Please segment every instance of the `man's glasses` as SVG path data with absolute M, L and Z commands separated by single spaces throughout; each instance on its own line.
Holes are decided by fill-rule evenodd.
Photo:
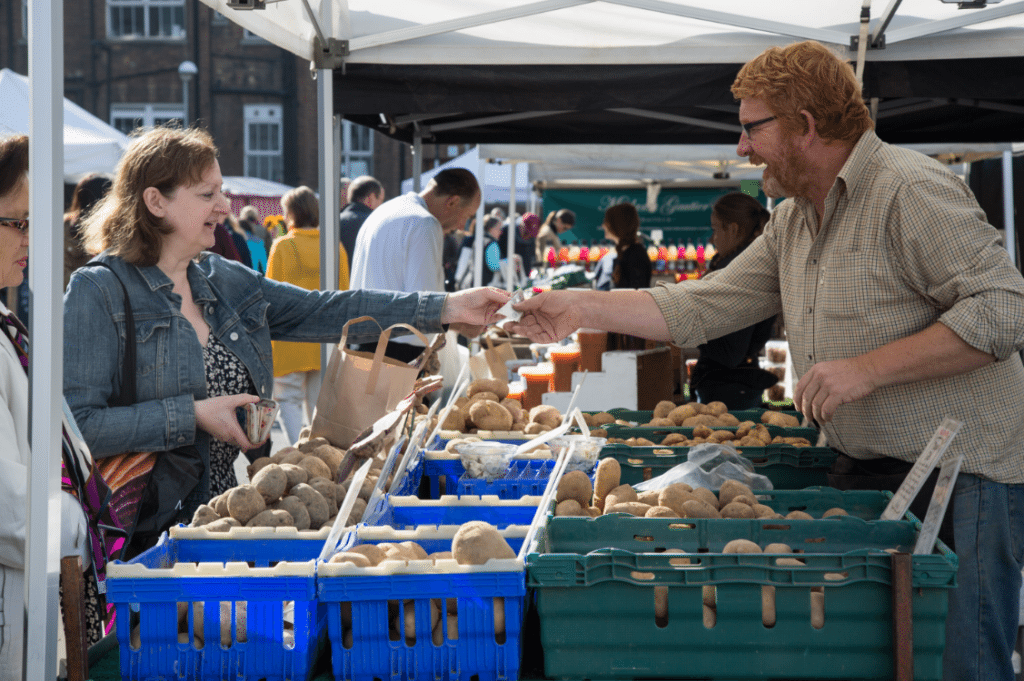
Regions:
M 748 138 L 752 138 L 752 131 L 757 127 L 777 119 L 775 115 L 770 117 L 747 123 L 741 123 L 741 127 Z
M 0 225 L 10 227 L 18 230 L 23 235 L 28 233 L 29 227 L 29 218 L 22 219 L 4 218 L 0 217 Z

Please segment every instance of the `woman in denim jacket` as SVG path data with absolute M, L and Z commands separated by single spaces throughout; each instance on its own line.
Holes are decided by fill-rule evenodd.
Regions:
M 64 394 L 95 458 L 127 451 L 164 451 L 195 442 L 206 465 L 202 480 L 187 502 L 187 512 L 235 483 L 232 465 L 238 453 L 261 446 L 248 440 L 236 417 L 236 407 L 271 396 L 273 387 L 272 341 L 336 342 L 347 319 L 371 314 L 382 326 L 405 321 L 427 333 L 441 332 L 445 323 L 465 332 L 491 322 L 509 294 L 495 289 L 481 289 L 445 295 L 370 291 L 313 292 L 269 279 L 240 264 L 203 251 L 214 244 L 214 229 L 229 211 L 214 144 L 206 131 L 157 128 L 136 138 L 122 158 L 112 190 L 90 216 L 84 228 L 87 248 L 115 270 L 88 265 L 74 273 L 65 296 Z M 124 296 L 114 271 L 127 288 L 136 327 L 137 403 L 111 408 L 120 391 L 125 342 Z M 351 327 L 350 340 L 369 341 L 380 333 L 377 325 L 364 323 Z

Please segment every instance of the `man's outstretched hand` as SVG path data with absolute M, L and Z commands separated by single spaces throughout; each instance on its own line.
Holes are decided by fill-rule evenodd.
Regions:
M 441 323 L 450 325 L 451 329 L 467 337 L 474 337 L 480 334 L 486 326 L 500 322 L 502 317 L 496 313 L 507 301 L 512 294 L 504 290 L 492 287 L 481 287 L 450 293 L 447 298 L 442 314 Z
M 580 294 L 566 291 L 546 291 L 512 306 L 523 314 L 520 320 L 503 326 L 511 332 L 526 337 L 535 342 L 552 343 L 567 337 L 582 325 L 582 316 L 580 308 Z

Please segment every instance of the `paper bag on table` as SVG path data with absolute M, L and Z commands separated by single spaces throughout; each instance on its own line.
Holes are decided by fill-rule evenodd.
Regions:
M 429 347 L 430 343 L 422 333 L 407 324 L 395 324 L 383 330 L 374 353 L 356 351 L 346 348 L 350 324 L 374 320 L 370 316 L 350 320 L 344 326 L 339 344 L 333 350 L 325 373 L 314 413 L 310 437 L 324 437 L 336 447 L 347 449 L 359 434 L 392 409 L 412 391 L 421 368 L 384 356 L 384 351 L 393 330 L 400 327 L 411 331 Z
M 483 340 L 485 346 L 484 355 L 493 378 L 506 382 L 508 381 L 508 369 L 506 363 L 509 360 L 516 360 L 517 357 L 509 339 L 498 339 L 497 342 L 489 335 L 484 335 Z

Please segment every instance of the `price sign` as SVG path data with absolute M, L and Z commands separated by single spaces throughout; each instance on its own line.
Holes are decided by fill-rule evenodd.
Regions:
M 947 450 L 952 440 L 964 424 L 950 417 L 945 417 L 888 505 L 879 519 L 886 520 L 897 520 L 903 517 L 915 497 L 943 455 Z

